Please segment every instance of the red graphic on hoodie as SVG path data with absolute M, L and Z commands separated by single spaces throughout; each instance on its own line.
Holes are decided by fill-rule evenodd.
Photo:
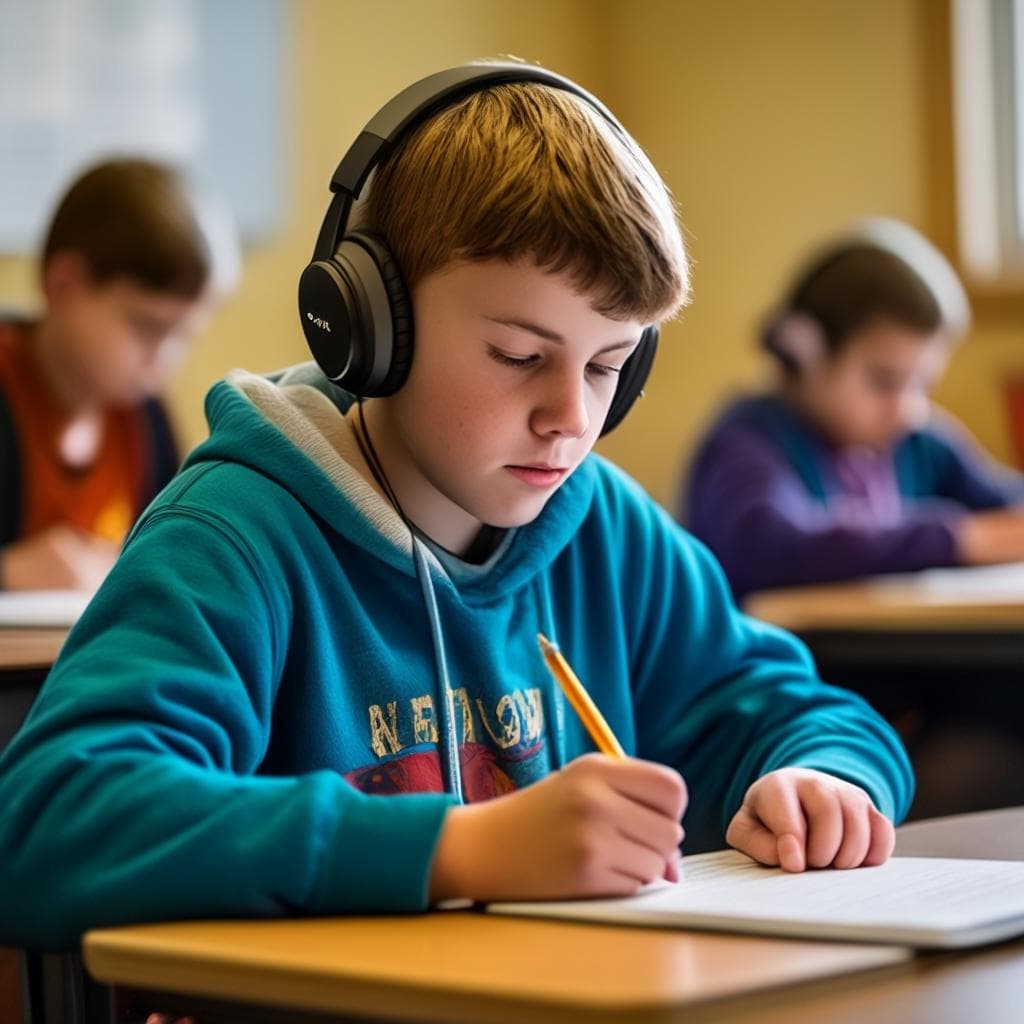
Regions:
M 499 758 L 493 750 L 481 743 L 468 743 L 460 746 L 460 765 L 464 799 L 468 802 L 476 802 L 511 792 L 543 775 L 546 770 L 538 757 L 542 744 L 536 744 L 512 758 Z M 345 774 L 345 778 L 360 791 L 375 795 L 389 795 L 414 792 L 444 792 L 444 787 L 439 753 L 437 748 L 394 758 L 384 762 L 362 767 Z

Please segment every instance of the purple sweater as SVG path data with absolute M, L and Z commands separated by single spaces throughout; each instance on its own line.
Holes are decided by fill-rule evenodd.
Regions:
M 954 525 L 968 511 L 1002 507 L 1024 501 L 1024 476 L 994 463 L 947 414 L 936 412 L 928 426 L 909 435 L 884 453 L 832 449 L 790 406 L 772 395 L 742 398 L 727 408 L 700 444 L 680 501 L 681 519 L 718 557 L 738 599 L 753 591 L 773 587 L 840 580 L 869 574 L 911 571 L 955 563 Z

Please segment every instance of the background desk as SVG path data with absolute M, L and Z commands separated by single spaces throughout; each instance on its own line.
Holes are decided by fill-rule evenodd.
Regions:
M 4 748 L 22 723 L 43 680 L 57 656 L 67 634 L 68 629 L 0 627 L 0 752 Z M 21 1010 L 20 965 L 15 951 L 0 949 L 0 1010 L 8 1012 L 17 1020 Z M 5 1019 L 1 1011 L 0 1019 Z
M 68 632 L 67 628 L 18 628 L 0 627 L 0 752 L 5 747 L 23 720 L 42 682 L 58 654 Z
M 1024 940 L 963 954 L 932 954 L 915 958 L 899 947 L 869 947 L 495 917 L 459 912 L 416 916 L 239 922 L 180 923 L 94 931 L 85 937 L 85 959 L 90 972 L 102 982 L 179 993 L 163 1006 L 197 1013 L 206 1024 L 244 1018 L 221 1015 L 203 996 L 255 1005 L 251 1019 L 265 1022 L 340 1019 L 559 1024 L 578 1022 L 757 1022 L 761 1024 L 891 1024 L 922 1021 L 1018 1023 L 1024 994 Z M 1017 837 L 1001 851 L 1024 859 L 1024 810 L 909 826 L 899 834 L 898 851 L 939 854 L 985 852 L 988 836 Z
M 753 594 L 745 602 L 745 610 L 755 617 L 793 631 L 805 639 L 820 660 L 875 667 L 880 664 L 972 668 L 986 667 L 1024 673 L 1024 563 L 1007 566 L 938 570 L 845 583 L 780 589 Z
M 19 673 L 45 673 L 55 660 L 68 633 L 68 628 L 16 628 L 0 627 L 0 679 Z
M 752 615 L 795 632 L 809 645 L 824 679 L 861 693 L 902 732 L 920 781 L 911 816 L 924 817 L 1024 803 L 1024 564 L 1006 566 L 939 570 L 839 584 L 770 591 L 752 595 L 744 606 Z

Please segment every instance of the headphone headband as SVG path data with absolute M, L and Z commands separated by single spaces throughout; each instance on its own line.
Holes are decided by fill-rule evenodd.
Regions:
M 386 103 L 364 128 L 340 161 L 332 176 L 329 187 L 334 196 L 318 236 L 312 260 L 328 259 L 335 253 L 344 227 L 347 223 L 353 201 L 358 197 L 371 172 L 391 151 L 396 141 L 415 124 L 463 96 L 490 85 L 515 82 L 535 82 L 575 94 L 600 113 L 617 132 L 625 134 L 624 128 L 604 104 L 570 79 L 536 65 L 503 62 L 489 64 L 458 66 L 434 73 L 408 86 Z

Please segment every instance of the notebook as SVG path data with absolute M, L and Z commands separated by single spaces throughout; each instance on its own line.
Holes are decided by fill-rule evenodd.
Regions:
M 818 870 L 795 874 L 762 866 L 737 851 L 729 850 L 683 858 L 680 883 L 655 882 L 632 897 L 565 901 L 489 903 L 487 912 L 621 924 L 738 932 L 786 937 L 884 943 L 925 948 L 961 948 L 993 942 L 1024 934 L 1024 861 L 897 857 L 880 866 L 845 870 Z

